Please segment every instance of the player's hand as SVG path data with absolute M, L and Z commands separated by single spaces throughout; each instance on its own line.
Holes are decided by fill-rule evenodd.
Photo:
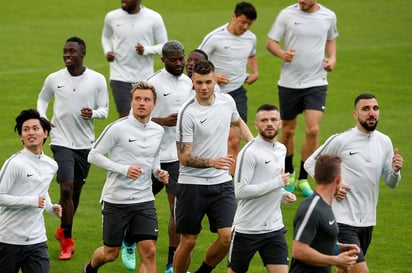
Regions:
M 112 62 L 115 58 L 115 53 L 112 51 L 110 51 L 106 53 L 106 58 L 108 62 Z
M 135 49 L 138 55 L 143 55 L 144 53 L 144 46 L 142 44 L 138 43 L 137 44 L 135 47 Z
M 62 217 L 62 208 L 60 204 L 56 204 L 52 205 L 52 208 L 56 216 L 60 218 Z
M 160 169 L 159 168 L 156 172 L 157 176 L 161 182 L 165 183 L 163 184 L 168 184 L 169 182 L 169 175 L 168 171 Z
M 285 204 L 290 204 L 296 201 L 297 199 L 296 200 L 296 195 L 292 193 L 288 192 L 287 191 L 284 195 L 284 200 Z
M 90 108 L 83 108 L 80 110 L 80 114 L 81 116 L 84 120 L 88 120 L 92 118 L 93 110 Z
M 341 185 L 335 195 L 335 199 L 339 201 L 343 200 L 345 198 L 347 194 L 351 189 L 351 188 L 349 185 L 345 184 L 341 184 Z
M 285 62 L 291 62 L 293 59 L 295 55 L 295 49 L 289 49 L 285 51 L 284 52 L 282 56 L 282 60 Z
M 403 166 L 403 158 L 399 153 L 397 148 L 395 148 L 394 151 L 394 155 L 392 159 L 392 167 L 395 172 L 399 171 Z
M 130 166 L 127 173 L 127 177 L 134 180 L 139 178 L 139 177 L 142 173 L 142 169 L 140 167 L 136 166 Z
M 332 57 L 330 58 L 326 58 L 324 59 L 324 63 L 323 68 L 328 72 L 334 71 L 333 70 L 336 64 L 336 58 Z
M 165 117 L 162 123 L 162 125 L 167 126 L 176 126 L 178 113 L 174 113 L 172 114 L 168 115 L 170 116 Z
M 337 262 L 336 266 L 345 270 L 348 272 L 350 272 L 354 265 L 355 265 L 358 258 L 358 253 L 360 253 L 355 251 L 355 250 L 351 250 L 340 253 L 337 257 Z
M 282 168 L 279 173 L 279 175 L 280 175 L 283 182 L 284 187 L 285 186 L 288 186 L 289 182 L 289 178 L 290 174 L 289 172 L 285 173 L 283 168 Z
M 217 169 L 220 169 L 229 170 L 230 166 L 235 163 L 235 159 L 234 159 L 233 155 L 226 155 L 228 156 L 218 158 L 213 160 L 212 164 L 212 168 L 213 167 Z
M 224 74 L 216 74 L 215 77 L 216 81 L 218 85 L 225 85 L 229 83 L 229 81 L 228 77 Z
M 258 76 L 259 75 L 255 73 L 251 73 L 253 74 L 249 74 L 247 77 L 246 76 L 245 83 L 251 85 L 249 84 L 253 84 L 256 80 L 257 82 Z
M 45 204 L 45 197 L 43 196 L 39 196 L 38 199 L 38 208 L 44 208 Z

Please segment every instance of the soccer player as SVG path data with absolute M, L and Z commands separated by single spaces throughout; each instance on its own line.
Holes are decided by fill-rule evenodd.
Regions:
M 217 28 L 208 34 L 204 39 L 199 47 L 202 50 L 208 55 L 209 59 L 216 67 L 216 81 L 220 88 L 220 92 L 229 94 L 234 98 L 238 111 L 243 121 L 247 124 L 247 91 L 243 85 L 246 84 L 253 84 L 258 78 L 258 65 L 256 55 L 256 35 L 249 30 L 258 15 L 255 8 L 251 3 L 245 2 L 238 2 L 231 17 L 231 22 Z M 228 154 L 232 155 L 235 161 L 240 150 L 240 138 L 233 127 L 230 131 L 229 139 Z M 230 173 L 233 177 L 235 169 L 235 164 L 230 165 Z M 248 67 L 250 73 L 246 72 Z
M 286 147 L 277 141 L 278 132 L 281 127 L 280 113 L 275 105 L 265 104 L 257 109 L 256 114 L 255 127 L 258 131 L 258 136 L 244 146 L 238 156 L 234 181 L 235 195 L 238 201 L 233 226 L 231 246 L 229 253 L 228 273 L 240 273 L 248 271 L 249 264 L 255 253 L 259 253 L 267 271 L 271 273 L 287 273 L 289 261 L 288 256 L 288 249 L 285 234 L 286 230 L 284 226 L 280 206 L 281 202 L 288 204 L 296 202 L 296 196 L 292 193 L 285 191 L 283 187 L 288 184 L 288 173 L 284 173 L 284 158 L 286 154 Z
M 337 244 L 338 226 L 336 222 L 335 216 L 331 208 L 334 197 L 338 192 L 340 187 L 342 178 L 341 173 L 341 160 L 338 156 L 326 154 L 319 157 L 316 161 L 314 177 L 316 182 L 316 186 L 314 194 L 302 202 L 297 211 L 293 222 L 294 234 L 292 249 L 292 261 L 289 273 L 311 272 L 322 273 L 331 273 L 331 266 L 335 266 L 347 272 L 352 272 L 351 270 L 355 263 L 359 252 L 359 247 L 354 244 Z
M 123 117 L 128 115 L 130 110 L 130 91 L 134 82 L 147 79 L 154 71 L 153 54 L 161 54 L 162 45 L 168 40 L 167 33 L 162 17 L 158 12 L 141 5 L 142 0 L 121 0 L 121 8 L 111 11 L 105 16 L 103 30 L 101 40 L 103 49 L 107 60 L 110 64 L 110 84 L 119 117 Z
M 83 268 L 83 273 L 94 273 L 106 263 L 114 261 L 118 256 L 125 236 L 136 242 L 141 260 L 139 267 L 139 272 L 156 273 L 156 242 L 158 234 L 158 225 L 153 192 L 151 174 L 164 183 L 168 183 L 168 172 L 160 168 L 159 153 L 164 128 L 152 121 L 150 115 L 156 104 L 156 94 L 154 86 L 144 81 L 138 81 L 130 92 L 132 109 L 129 116 L 118 120 L 107 126 L 98 139 L 90 152 L 88 159 L 92 164 L 107 171 L 107 176 L 101 196 L 103 223 L 103 245 L 95 250 L 90 261 Z
M 59 260 L 67 260 L 71 258 L 75 250 L 72 234 L 73 220 L 75 213 L 79 205 L 81 192 L 89 172 L 90 165 L 87 161 L 88 154 L 95 140 L 94 125 L 94 119 L 106 119 L 108 115 L 108 93 L 105 76 L 87 67 L 83 63 L 86 52 L 86 43 L 78 37 L 72 37 L 66 40 L 63 50 L 63 59 L 66 67 L 49 75 L 46 79 L 37 101 L 37 109 L 42 117 L 46 117 L 49 102 L 54 96 L 53 113 L 51 124 L 53 128 L 51 132 L 51 149 L 59 166 L 57 173 L 57 181 L 60 186 L 60 203 L 63 209 L 61 224 L 54 235 L 59 242 L 61 248 Z
M 334 12 L 319 4 L 314 0 L 299 0 L 297 4 L 291 5 L 280 12 L 268 33 L 267 48 L 272 54 L 282 60 L 282 67 L 278 85 L 278 92 L 282 122 L 282 130 L 280 140 L 287 147 L 287 153 L 285 161 L 285 171 L 290 173 L 290 183 L 285 189 L 291 192 L 295 191 L 295 186 L 306 196 L 310 196 L 313 192 L 307 179 L 308 175 L 303 166 L 306 159 L 314 152 L 318 145 L 318 138 L 326 100 L 328 82 L 327 81 L 327 73 L 333 70 L 336 63 L 336 39 L 338 35 L 336 24 L 336 16 Z M 299 176 L 295 175 L 293 163 L 295 144 L 295 135 L 297 124 L 297 115 L 303 112 L 306 128 L 305 135 L 301 150 L 301 156 Z M 279 41 L 283 40 L 283 49 Z
M 187 59 L 186 64 L 186 72 L 188 77 L 191 78 L 192 78 L 192 74 L 193 68 L 196 62 L 200 60 L 208 60 L 208 56 L 207 55 L 204 51 L 199 49 L 196 49 L 191 52 L 190 53 Z
M 235 127 L 240 136 L 246 141 L 250 141 L 253 137 L 248 127 L 240 117 L 233 99 L 230 95 L 214 92 L 215 81 L 214 66 L 210 61 L 199 61 L 194 65 L 192 80 L 195 91 L 195 96 L 183 104 L 178 114 L 176 139 L 178 156 L 181 165 L 176 195 L 175 217 L 176 221 L 176 232 L 181 234 L 180 241 L 175 254 L 173 267 L 174 273 L 186 273 L 190 264 L 191 256 L 201 229 L 201 222 L 205 214 L 209 217 L 210 230 L 218 234 L 217 240 L 213 242 L 206 254 L 204 261 L 196 273 L 211 272 L 216 265 L 226 256 L 229 246 L 231 231 L 235 209 L 235 199 L 232 178 L 229 173 L 229 168 L 234 162 L 233 156 L 227 154 L 227 142 L 230 126 Z
M 373 228 L 376 224 L 376 211 L 379 194 L 380 177 L 382 177 L 387 186 L 394 188 L 400 183 L 401 177 L 400 171 L 403 165 L 403 159 L 398 150 L 394 149 L 390 138 L 381 132 L 376 130 L 380 114 L 379 106 L 376 96 L 370 93 L 362 93 L 355 98 L 353 116 L 356 121 L 356 126 L 340 134 L 333 135 L 309 157 L 305 163 L 305 167 L 309 174 L 313 176 L 315 162 L 318 157 L 326 152 L 336 154 L 342 158 L 342 180 L 343 184 L 332 205 L 339 228 L 339 242 L 357 244 L 361 250 L 358 257 L 357 263 L 353 268 L 351 273 L 369 272 L 365 257 L 372 238 Z M 340 268 L 337 273 L 345 273 Z
M 52 205 L 48 192 L 50 184 L 58 168 L 57 163 L 43 152 L 43 146 L 50 132 L 50 123 L 35 110 L 29 109 L 21 112 L 16 118 L 15 132 L 17 131 L 24 147 L 21 151 L 10 157 L 4 164 L 0 172 L 0 272 L 32 272 L 45 273 L 50 272 L 50 267 L 46 233 L 43 214 L 44 210 L 61 217 L 62 209 L 59 204 Z

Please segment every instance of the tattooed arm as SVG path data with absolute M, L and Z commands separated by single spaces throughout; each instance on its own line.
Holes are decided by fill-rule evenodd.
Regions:
M 234 159 L 230 155 L 214 159 L 208 158 L 202 158 L 193 154 L 192 151 L 192 144 L 187 142 L 177 142 L 177 146 L 178 156 L 179 160 L 182 165 L 191 167 L 196 168 L 210 168 L 212 167 L 218 169 L 229 169 L 229 166 L 234 163 Z
M 236 133 L 238 134 L 240 138 L 248 142 L 253 139 L 253 136 L 246 123 L 240 118 L 237 121 L 233 122 L 231 126 L 235 129 Z

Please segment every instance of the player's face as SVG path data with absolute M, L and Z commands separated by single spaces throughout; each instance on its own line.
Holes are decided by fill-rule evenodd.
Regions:
M 301 10 L 305 12 L 313 12 L 317 10 L 317 1 L 315 0 L 299 0 L 298 2 Z
M 214 93 L 214 88 L 216 83 L 215 79 L 215 75 L 214 73 L 204 74 L 206 75 L 196 73 L 194 72 L 192 76 L 192 81 L 196 94 L 196 98 L 197 98 L 199 102 L 206 102 L 211 100 Z
M 357 121 L 359 129 L 365 132 L 370 132 L 374 131 L 378 123 L 380 111 L 379 113 L 379 106 L 376 99 L 372 98 L 373 99 L 363 99 L 359 100 L 357 104 L 353 113 L 354 117 Z
M 152 90 L 148 89 L 137 89 L 132 93 L 132 97 L 131 106 L 133 110 L 133 114 L 135 118 L 142 122 L 146 123 L 150 118 L 150 115 L 152 111 L 156 104 L 155 105 L 154 96 Z
M 274 139 L 275 139 L 278 134 L 279 129 L 281 128 L 281 120 L 279 111 L 272 110 L 274 111 L 259 111 L 256 115 L 256 120 L 254 123 L 255 127 L 258 131 L 262 138 L 270 142 Z
M 206 58 L 201 54 L 197 52 L 191 52 L 189 56 L 186 63 L 186 70 L 187 74 L 191 79 L 192 75 L 193 68 L 197 61 L 202 60 L 206 60 Z
M 231 26 L 230 26 L 233 31 L 232 33 L 235 35 L 241 35 L 248 30 L 251 26 L 253 22 L 254 21 L 249 19 L 244 15 L 236 16 L 234 13 L 232 16 Z
M 140 7 L 141 0 L 121 0 L 121 8 L 125 11 L 129 13 L 134 13 L 138 11 Z
M 183 51 L 181 52 L 177 52 L 171 53 L 166 56 L 162 57 L 162 60 L 164 64 L 166 70 L 173 75 L 178 76 L 179 76 L 183 73 L 185 65 L 185 56 Z
M 83 59 L 85 55 L 85 52 L 82 46 L 76 42 L 67 42 L 64 47 L 63 52 L 63 56 L 64 62 L 66 67 L 70 68 L 71 67 L 82 66 L 83 64 Z
M 22 131 L 20 137 L 24 145 L 24 147 L 33 152 L 37 154 L 42 150 L 43 143 L 45 138 L 47 138 L 47 131 L 44 130 L 40 123 L 40 119 L 30 119 L 26 121 L 25 121 L 22 126 Z

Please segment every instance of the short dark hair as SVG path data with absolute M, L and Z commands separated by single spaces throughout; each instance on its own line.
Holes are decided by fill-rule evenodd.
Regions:
M 22 128 L 25 121 L 32 119 L 38 119 L 40 122 L 40 124 L 44 131 L 47 131 L 48 134 L 51 130 L 51 125 L 49 121 L 45 118 L 40 116 L 39 112 L 37 110 L 33 109 L 28 109 L 20 112 L 20 114 L 15 118 L 16 124 L 14 130 L 16 133 L 16 130 L 21 137 L 22 132 Z M 43 142 L 44 144 L 47 138 L 45 138 Z
M 66 40 L 66 43 L 70 42 L 74 42 L 79 44 L 83 49 L 84 52 L 86 52 L 86 44 L 83 39 L 82 39 L 78 37 L 74 36 L 69 38 Z
M 279 111 L 279 110 L 275 105 L 271 104 L 265 104 L 261 105 L 261 106 L 257 108 L 256 113 L 260 112 L 261 111 Z
M 172 40 L 165 43 L 162 48 L 162 55 L 165 56 L 169 55 L 170 53 L 183 52 L 184 52 L 184 47 L 179 41 L 175 40 Z
M 153 99 L 156 104 L 157 96 L 154 85 L 146 81 L 142 80 L 143 81 L 139 81 L 133 84 L 132 85 L 132 90 L 131 88 L 130 94 L 131 98 L 132 98 L 134 91 L 138 89 L 148 89 L 152 91 L 153 95 Z
M 257 17 L 257 12 L 255 8 L 251 3 L 247 2 L 238 2 L 240 3 L 236 4 L 234 12 L 237 18 L 238 17 L 242 15 L 245 15 L 247 19 L 255 21 Z
M 207 60 L 208 60 L 208 56 L 206 52 L 200 49 L 195 49 L 191 51 L 189 55 L 192 53 L 198 53 L 202 55 L 203 57 L 204 55 L 204 59 Z
M 319 156 L 316 160 L 314 177 L 317 184 L 330 184 L 341 172 L 341 163 L 342 161 L 340 157 L 334 154 L 324 154 Z
M 376 99 L 376 96 L 374 94 L 370 93 L 362 93 L 356 97 L 354 101 L 354 105 L 356 108 L 356 106 L 359 101 L 359 100 L 366 99 Z
M 198 74 L 205 75 L 211 73 L 215 71 L 215 67 L 214 67 L 213 63 L 208 60 L 200 60 L 194 65 L 193 70 L 193 72 Z

